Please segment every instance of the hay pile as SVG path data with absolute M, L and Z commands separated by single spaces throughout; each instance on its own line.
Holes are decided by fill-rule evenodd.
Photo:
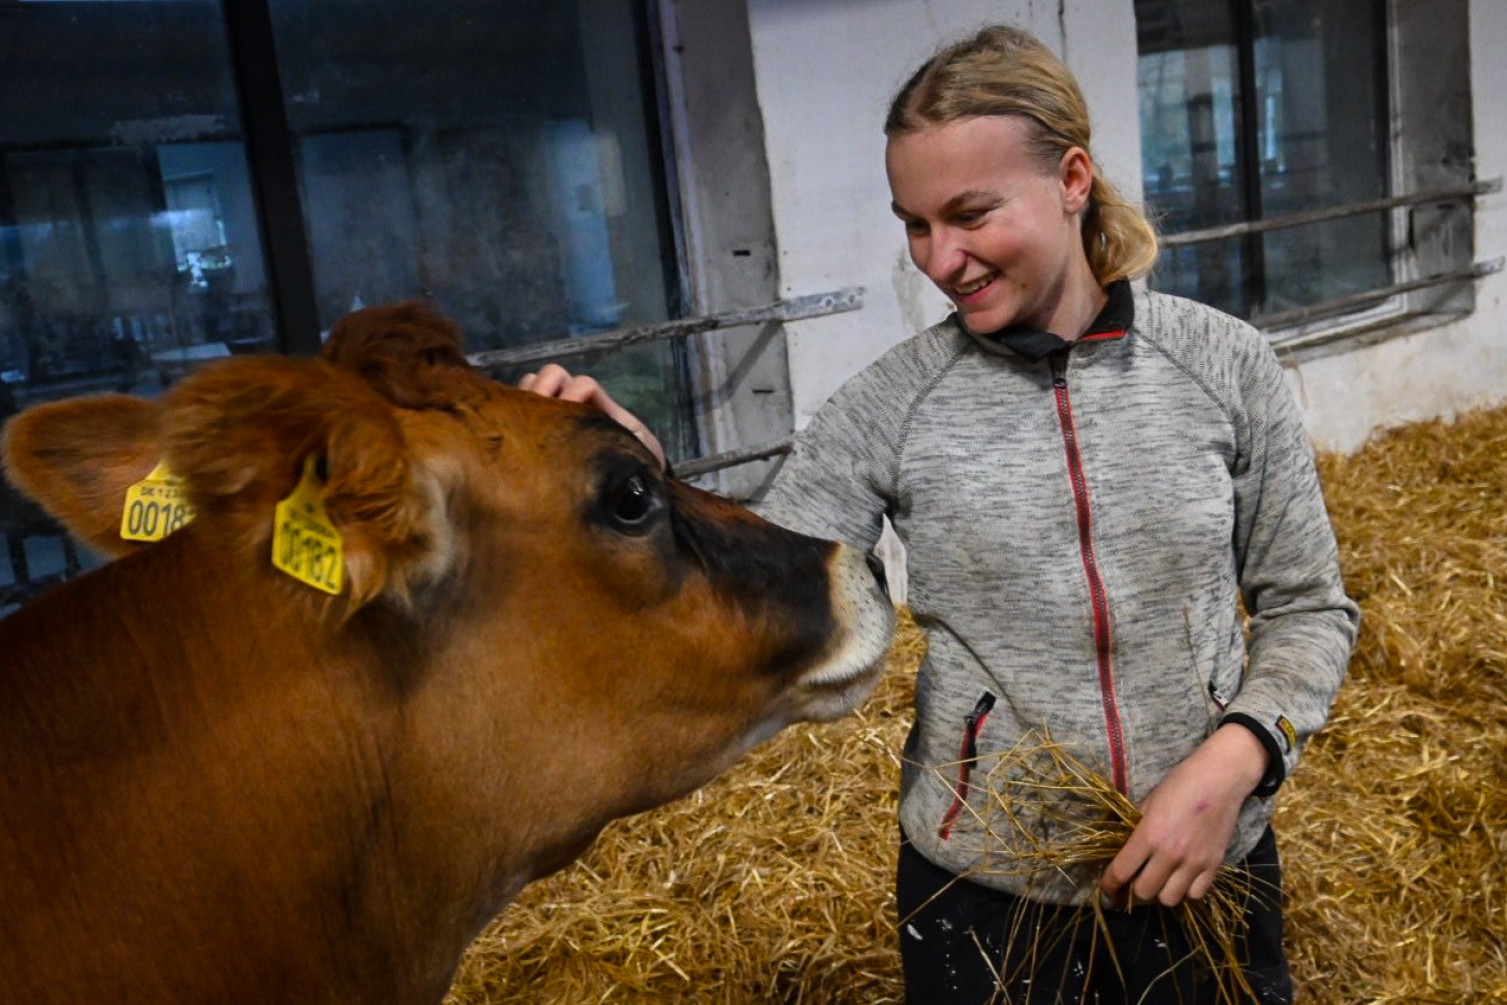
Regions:
M 1363 609 L 1363 626 L 1349 681 L 1336 702 L 1329 727 L 1313 742 L 1281 803 L 1276 827 L 1288 865 L 1289 938 L 1295 973 L 1311 1002 L 1507 1002 L 1507 599 L 1500 587 L 1507 584 L 1507 409 L 1405 428 L 1376 441 L 1351 458 L 1325 458 L 1320 468 L 1345 562 L 1347 588 Z
M 1365 611 L 1360 645 L 1333 717 L 1281 795 L 1277 830 L 1286 867 L 1290 954 L 1303 1002 L 1321 1004 L 1507 1002 L 1507 599 L 1499 595 L 1498 578 L 1507 579 L 1507 409 L 1399 430 L 1349 458 L 1323 458 L 1321 469 L 1344 556 L 1348 587 Z M 884 1003 L 902 1000 L 891 886 L 896 842 L 896 757 L 910 720 L 910 678 L 923 646 L 912 624 L 904 620 L 888 678 L 859 715 L 829 726 L 789 729 L 719 781 L 683 802 L 610 827 L 580 863 L 533 887 L 474 945 L 451 994 L 451 1005 L 488 1003 L 699 1002 Z

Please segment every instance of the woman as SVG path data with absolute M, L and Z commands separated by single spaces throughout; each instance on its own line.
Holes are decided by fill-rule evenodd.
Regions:
M 1249 325 L 1202 305 L 1129 287 L 1156 258 L 1153 230 L 1098 174 L 1090 152 L 1087 108 L 1072 75 L 1039 41 L 1012 27 L 992 27 L 937 54 L 896 95 L 886 122 L 888 183 L 914 262 L 957 306 L 950 318 L 893 349 L 845 385 L 802 433 L 760 511 L 798 530 L 872 547 L 887 514 L 908 549 L 910 605 L 928 637 L 902 779 L 897 894 L 908 1002 L 1209 1001 L 1217 996 L 1169 908 L 1206 895 L 1224 863 L 1240 863 L 1264 885 L 1248 902 L 1240 958 L 1246 983 L 1262 1003 L 1291 1000 L 1281 922 L 1271 797 L 1325 718 L 1353 646 L 1359 612 L 1343 591 L 1336 549 L 1300 417 L 1270 348 Z M 1097 885 L 1031 866 L 1023 849 L 1059 828 L 1060 805 L 990 768 L 1041 731 L 1103 773 L 1144 815 Z M 523 386 L 599 402 L 642 437 L 653 437 L 590 382 L 550 367 Z M 1105 912 L 1107 933 L 1087 920 L 1085 904 L 1099 895 L 1131 909 Z

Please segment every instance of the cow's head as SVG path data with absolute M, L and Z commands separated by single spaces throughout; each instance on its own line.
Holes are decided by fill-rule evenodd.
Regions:
M 124 492 L 162 460 L 184 481 L 198 515 L 184 530 L 149 548 L 215 549 L 233 556 L 284 617 L 308 619 L 332 660 L 363 652 L 401 713 L 384 721 L 399 732 L 389 782 L 412 794 L 410 810 L 428 841 L 473 845 L 477 831 L 491 831 L 533 856 L 497 878 L 504 891 L 571 858 L 607 819 L 679 796 L 709 779 L 758 741 L 796 720 L 834 718 L 853 709 L 874 682 L 892 628 L 892 612 L 859 552 L 782 530 L 728 502 L 662 476 L 652 456 L 627 432 L 591 408 L 507 388 L 466 367 L 456 330 L 420 307 L 360 311 L 336 326 L 322 360 L 239 358 L 204 367 L 155 402 L 119 396 L 69 400 L 25 411 L 6 428 L 5 461 L 11 478 L 85 540 L 111 555 L 129 549 L 118 537 Z M 333 598 L 278 573 L 271 564 L 274 507 L 294 488 L 311 457 L 321 479 L 324 506 L 344 540 L 346 584 Z

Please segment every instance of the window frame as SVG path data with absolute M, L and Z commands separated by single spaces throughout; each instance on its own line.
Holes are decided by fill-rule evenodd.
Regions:
M 695 0 L 648 0 L 662 47 L 667 157 L 672 160 L 685 241 L 683 262 L 689 315 L 713 315 L 778 305 L 781 288 L 770 173 L 758 95 L 748 4 L 741 2 L 699 2 Z M 696 394 L 694 416 L 703 449 L 700 457 L 685 469 L 703 472 L 706 487 L 736 498 L 754 497 L 777 468 L 777 460 L 737 458 L 769 449 L 776 458 L 793 429 L 793 407 L 784 327 L 776 319 L 685 337 Z
M 285 106 L 270 6 L 267 0 L 227 2 L 220 5 L 226 27 L 231 70 L 240 112 L 243 138 L 266 267 L 269 299 L 281 352 L 311 356 L 320 352 L 320 334 L 313 264 L 307 240 L 305 217 L 299 189 L 292 134 Z

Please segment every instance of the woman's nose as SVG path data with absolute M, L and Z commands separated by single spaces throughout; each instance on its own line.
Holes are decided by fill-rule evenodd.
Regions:
M 966 265 L 966 250 L 965 243 L 957 232 L 948 227 L 938 227 L 931 232 L 927 257 L 922 269 L 935 282 L 942 283 L 956 277 Z

